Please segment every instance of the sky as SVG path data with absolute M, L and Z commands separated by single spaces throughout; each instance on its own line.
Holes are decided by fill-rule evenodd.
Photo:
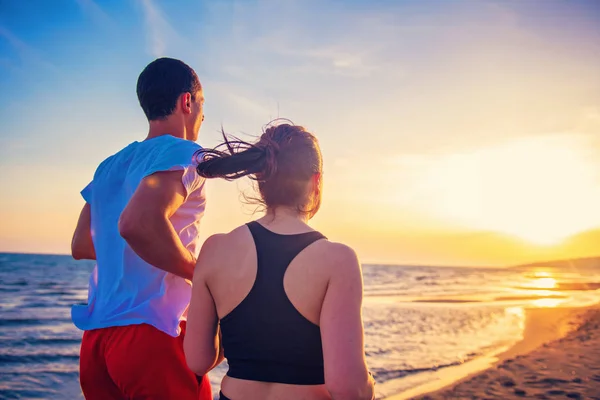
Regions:
M 324 205 L 311 224 L 333 240 L 351 245 L 365 263 L 449 265 L 507 265 L 546 259 L 599 255 L 600 203 L 600 2 L 580 0 L 508 1 L 265 0 L 255 1 L 64 0 L 0 1 L 0 251 L 55 253 L 68 253 L 72 233 L 83 202 L 79 194 L 103 159 L 147 134 L 147 122 L 137 102 L 134 85 L 141 70 L 157 56 L 181 58 L 196 70 L 204 87 L 206 117 L 198 142 L 205 147 L 219 143 L 220 128 L 248 139 L 261 133 L 262 126 L 278 116 L 288 118 L 318 135 L 324 158 Z M 208 185 L 208 202 L 201 235 L 225 232 L 256 217 L 253 206 L 242 204 L 240 193 L 252 190 L 247 181 L 230 183 L 210 181 Z

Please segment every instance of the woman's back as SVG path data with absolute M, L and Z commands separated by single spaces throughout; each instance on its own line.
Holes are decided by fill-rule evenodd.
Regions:
M 265 217 L 236 229 L 229 233 L 211 236 L 204 244 L 199 256 L 194 276 L 192 298 L 188 314 L 188 331 L 184 346 L 189 367 L 200 376 L 220 362 L 219 343 L 223 346 L 230 368 L 222 383 L 221 398 L 234 400 L 371 399 L 373 395 L 373 381 L 369 376 L 364 357 L 363 328 L 361 315 L 362 295 L 362 276 L 359 262 L 353 250 L 344 245 L 328 241 L 324 236 L 310 228 L 306 223 L 319 209 L 321 198 L 322 159 L 316 138 L 301 127 L 284 124 L 269 127 L 256 144 L 226 140 L 227 153 L 216 149 L 207 151 L 197 169 L 200 176 L 234 179 L 251 174 L 257 182 L 262 203 L 267 207 Z
M 223 260 L 218 264 L 213 264 L 206 276 L 206 283 L 213 296 L 221 325 L 223 345 L 230 369 L 223 383 L 223 390 L 233 398 L 243 393 L 245 398 L 251 393 L 262 399 L 271 398 L 268 394 L 282 391 L 286 398 L 290 398 L 289 385 L 303 385 L 296 389 L 300 398 L 310 394 L 312 398 L 330 398 L 325 387 L 313 387 L 324 384 L 323 356 L 319 324 L 321 309 L 331 271 L 327 264 L 327 254 L 337 245 L 330 242 L 322 235 L 296 219 L 270 221 L 264 218 L 213 239 L 216 245 L 215 254 Z M 285 387 L 278 388 L 274 383 L 285 383 Z
M 290 263 L 305 249 L 325 237 L 317 232 L 310 232 L 288 235 L 277 234 L 267 229 L 257 222 L 247 224 L 256 247 L 256 276 L 251 290 L 233 311 L 220 319 L 223 342 L 229 364 L 228 376 L 246 380 L 303 385 L 313 385 L 324 384 L 324 376 L 322 347 L 319 326 L 304 317 L 288 298 L 284 285 L 285 276 Z M 295 287 L 293 278 L 291 285 Z

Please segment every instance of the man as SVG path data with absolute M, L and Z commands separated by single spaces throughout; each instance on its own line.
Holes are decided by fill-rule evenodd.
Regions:
M 208 376 L 198 377 L 187 367 L 182 345 L 185 332 L 185 321 L 191 293 L 191 280 L 200 245 L 198 234 L 199 222 L 205 210 L 204 180 L 195 173 L 194 154 L 201 148 L 195 143 L 203 118 L 203 91 L 196 73 L 180 60 L 161 58 L 150 63 L 140 75 L 137 84 L 137 93 L 140 104 L 149 122 L 149 132 L 145 141 L 132 143 L 100 164 L 91 183 L 81 193 L 86 202 L 81 212 L 72 243 L 72 254 L 75 259 L 94 259 L 98 262 L 91 276 L 87 304 L 73 306 L 72 318 L 75 325 L 85 331 L 82 339 L 80 363 L 80 380 L 85 399 L 212 399 Z

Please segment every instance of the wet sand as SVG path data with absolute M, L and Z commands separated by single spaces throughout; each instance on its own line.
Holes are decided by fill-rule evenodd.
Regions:
M 476 361 L 452 370 L 441 373 L 425 385 L 388 398 L 388 400 L 415 399 L 427 400 L 450 399 L 517 399 L 522 398 L 545 399 L 600 399 L 600 307 L 594 306 L 585 308 L 539 308 L 526 310 L 526 321 L 523 339 L 505 351 L 489 359 Z

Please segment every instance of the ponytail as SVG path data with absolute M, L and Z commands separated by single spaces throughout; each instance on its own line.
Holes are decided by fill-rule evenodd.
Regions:
M 228 137 L 222 129 L 224 142 L 215 148 L 201 150 L 196 154 L 199 161 L 196 173 L 205 178 L 222 178 L 230 181 L 246 176 L 258 182 L 259 199 L 253 199 L 269 208 L 283 206 L 296 208 L 299 212 L 313 216 L 320 204 L 320 187 L 316 194 L 307 192 L 312 177 L 322 174 L 322 157 L 316 137 L 300 126 L 284 123 L 285 124 L 269 125 L 256 143 L 249 143 L 232 136 Z
M 272 140 L 266 137 L 262 137 L 260 141 L 255 144 L 249 143 L 234 137 L 230 140 L 222 129 L 224 141 L 222 144 L 213 149 L 203 149 L 198 152 L 196 156 L 200 161 L 196 169 L 199 175 L 206 178 L 222 178 L 231 181 L 246 176 L 250 175 L 250 178 L 259 181 L 266 181 L 276 173 L 277 169 L 277 156 L 279 152 L 279 145 Z

